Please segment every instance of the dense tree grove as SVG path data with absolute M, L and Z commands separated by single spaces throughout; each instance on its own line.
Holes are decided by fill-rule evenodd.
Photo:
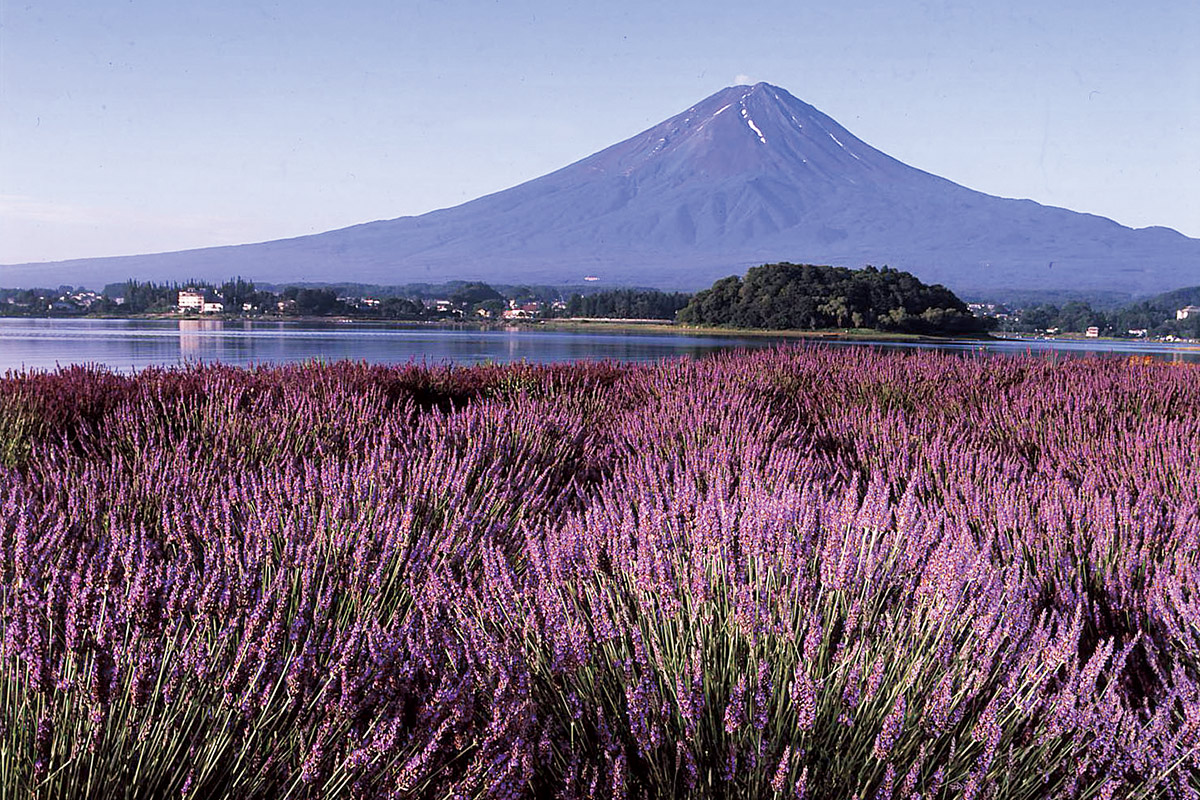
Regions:
M 332 313 L 343 313 L 345 309 L 344 304 L 338 301 L 338 294 L 335 289 L 323 288 L 300 288 L 291 286 L 284 289 L 281 296 L 285 303 L 294 302 L 296 311 L 301 314 L 314 315 L 324 315 Z
M 466 307 L 480 305 L 484 303 L 498 301 L 503 302 L 506 298 L 489 284 L 482 282 L 470 282 L 463 285 L 450 294 L 449 300 L 456 305 Z
M 226 281 L 219 287 L 218 292 L 221 301 L 229 309 L 235 311 L 241 310 L 247 304 L 253 307 L 261 307 L 265 305 L 273 305 L 276 299 L 273 293 L 257 288 L 253 281 L 247 281 L 239 277 L 233 280 Z
M 420 300 L 400 297 L 389 297 L 383 299 L 379 307 L 379 316 L 388 319 L 409 319 L 414 320 L 424 318 L 429 311 Z
M 972 315 L 963 302 L 943 285 L 927 285 L 908 272 L 870 267 L 858 270 L 836 267 L 780 263 L 751 268 L 744 279 L 734 276 L 719 280 L 709 289 L 696 294 L 689 305 L 680 311 L 678 321 L 692 324 L 771 329 L 872 328 L 881 330 L 917 333 L 962 333 L 982 330 L 983 322 Z
M 692 296 L 686 293 L 668 293 L 656 290 L 616 289 L 588 295 L 573 294 L 567 302 L 566 315 L 572 317 L 614 318 L 621 319 L 656 319 L 673 320 L 679 310 L 687 306 Z
M 175 305 L 179 291 L 186 287 L 175 284 L 160 284 L 130 280 L 120 286 L 119 291 L 109 294 L 110 287 L 106 287 L 104 294 L 106 300 L 119 296 L 124 298 L 125 312 L 138 313 L 170 310 Z M 202 289 L 213 287 L 197 282 L 189 285 Z

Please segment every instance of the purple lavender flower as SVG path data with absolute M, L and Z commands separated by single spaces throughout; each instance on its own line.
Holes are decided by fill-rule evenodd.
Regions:
M 817 707 L 816 688 L 813 681 L 801 667 L 797 667 L 796 673 L 791 686 L 791 701 L 797 717 L 797 728 L 802 731 L 808 731 L 812 729 L 816 721 Z
M 875 758 L 881 761 L 887 760 L 902 731 L 906 708 L 906 703 L 904 695 L 899 695 L 894 703 L 891 711 L 884 720 L 883 725 L 875 740 L 872 752 Z

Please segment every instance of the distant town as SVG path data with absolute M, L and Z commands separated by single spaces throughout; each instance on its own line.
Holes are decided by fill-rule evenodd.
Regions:
M 130 281 L 106 286 L 102 291 L 66 286 L 55 289 L 0 289 L 0 317 L 202 317 L 280 320 L 317 317 L 425 322 L 480 323 L 581 319 L 674 322 L 693 294 L 634 288 L 606 288 L 593 283 L 570 286 L 491 285 L 481 282 L 452 281 L 443 284 L 373 285 L 260 285 L 238 278 L 218 285 L 195 280 L 184 284 Z M 993 332 L 1045 336 L 1073 336 L 1172 341 L 1200 340 L 1200 287 L 1193 287 L 1119 305 L 1074 299 L 1057 302 L 969 302 L 966 307 Z
M 319 317 L 408 321 L 465 322 L 513 321 L 574 317 L 670 321 L 692 295 L 645 289 L 606 289 L 592 285 L 558 287 L 540 286 L 493 286 L 480 282 L 454 281 L 442 284 L 412 284 L 400 286 L 276 286 L 256 284 L 239 278 L 218 285 L 195 280 L 184 284 L 130 281 L 106 286 L 101 292 L 63 285 L 55 289 L 0 289 L 0 316 L 71 317 L 98 317 L 163 316 L 279 319 Z
M 1093 308 L 1089 302 L 1074 300 L 1059 305 L 1051 303 L 1026 304 L 1022 306 L 993 303 L 969 303 L 968 307 L 973 314 L 991 320 L 991 330 L 1000 333 L 1031 334 L 1052 337 L 1061 335 L 1165 341 L 1200 341 L 1200 306 L 1190 298 L 1200 301 L 1200 286 L 1113 308 Z

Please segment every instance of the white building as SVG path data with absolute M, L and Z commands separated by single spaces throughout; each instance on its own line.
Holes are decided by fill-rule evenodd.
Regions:
M 101 299 L 100 295 L 92 291 L 80 291 L 69 298 L 77 305 L 88 308 Z
M 1090 338 L 1099 338 L 1099 328 L 1096 326 L 1092 326 L 1087 328 L 1085 333 L 1085 337 Z
M 221 313 L 225 310 L 223 304 L 219 302 L 204 302 L 201 307 L 200 312 L 203 313 Z
M 203 294 L 192 290 L 186 290 L 178 292 L 177 305 L 181 312 L 193 311 L 202 313 L 205 302 Z
M 1176 311 L 1176 320 L 1183 320 L 1188 319 L 1194 316 L 1200 316 L 1200 306 L 1190 305 Z

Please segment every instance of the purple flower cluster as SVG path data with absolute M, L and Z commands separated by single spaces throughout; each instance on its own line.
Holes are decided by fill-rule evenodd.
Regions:
M 381 367 L 346 363 L 241 370 L 217 366 L 147 371 L 131 378 L 80 368 L 0 379 L 0 792 L 47 797 L 566 797 L 1195 798 L 1200 786 L 1200 371 L 1162 364 L 974 358 L 802 347 L 638 366 Z

